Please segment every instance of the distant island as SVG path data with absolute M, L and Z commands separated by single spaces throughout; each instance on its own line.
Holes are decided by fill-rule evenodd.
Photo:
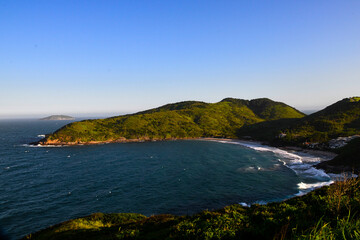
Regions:
M 64 115 L 53 115 L 43 118 L 39 119 L 41 120 L 74 120 L 75 118 L 70 116 Z

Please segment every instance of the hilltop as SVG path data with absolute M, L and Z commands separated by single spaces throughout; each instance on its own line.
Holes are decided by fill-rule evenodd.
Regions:
M 64 115 L 53 115 L 43 118 L 39 119 L 41 120 L 74 120 L 75 118 L 70 116 Z
M 238 129 L 243 126 L 266 121 L 288 118 L 303 118 L 305 115 L 297 110 L 281 102 L 276 102 L 266 98 L 250 100 L 246 100 L 231 98 L 227 98 L 217 103 L 208 103 L 196 101 L 188 101 L 165 105 L 160 107 L 137 113 L 123 116 L 118 116 L 105 119 L 89 120 L 82 121 L 69 124 L 49 135 L 38 143 L 45 145 L 62 144 L 87 144 L 109 142 L 142 141 L 151 140 L 178 139 L 208 137 L 221 137 L 232 138 L 236 137 Z

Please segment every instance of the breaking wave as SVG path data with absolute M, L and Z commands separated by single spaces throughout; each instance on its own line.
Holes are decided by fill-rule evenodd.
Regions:
M 36 144 L 38 145 L 30 144 L 22 144 L 19 146 L 34 148 L 55 148 L 68 147 L 68 145 L 44 145 Z
M 291 152 L 287 151 L 277 148 L 259 144 L 258 143 L 239 141 L 235 141 L 213 140 L 221 143 L 232 144 L 236 144 L 261 152 L 271 152 L 278 158 L 277 160 L 285 166 L 294 171 L 299 178 L 299 182 L 297 186 L 299 193 L 295 194 L 296 196 L 305 194 L 308 192 L 320 187 L 332 184 L 336 180 L 332 174 L 326 174 L 323 170 L 314 168 L 316 167 L 313 166 L 320 162 L 328 159 L 311 155 L 307 153 L 299 152 Z M 238 171 L 268 171 L 274 170 L 278 166 L 276 163 L 274 168 L 268 169 L 261 168 L 256 166 L 238 169 Z
M 335 182 L 331 180 L 331 181 L 326 182 L 310 183 L 304 183 L 302 182 L 298 183 L 298 188 L 304 190 L 309 189 L 313 189 L 318 188 L 324 186 L 330 185 L 331 184 Z

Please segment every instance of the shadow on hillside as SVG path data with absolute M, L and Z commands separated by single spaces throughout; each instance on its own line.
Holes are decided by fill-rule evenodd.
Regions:
M 260 140 L 264 141 L 273 142 L 279 135 L 282 131 L 289 128 L 299 122 L 300 119 L 296 119 L 290 118 L 292 119 L 283 119 L 268 121 L 257 123 L 250 125 L 244 126 L 237 130 L 236 134 L 238 138 L 250 138 L 256 140 Z

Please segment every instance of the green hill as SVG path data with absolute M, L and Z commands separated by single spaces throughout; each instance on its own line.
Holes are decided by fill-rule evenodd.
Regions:
M 112 142 L 137 140 L 135 141 L 186 138 L 209 137 L 236 137 L 237 130 L 242 126 L 270 120 L 286 118 L 302 118 L 304 114 L 289 106 L 283 103 L 273 101 L 265 98 L 252 100 L 251 101 L 231 98 L 227 98 L 217 103 L 207 103 L 195 101 L 188 101 L 165 105 L 161 107 L 129 115 L 113 117 L 105 119 L 89 120 L 71 123 L 58 130 L 54 133 L 47 136 L 46 139 L 40 141 L 41 144 L 64 144 L 91 143 L 107 141 Z
M 237 204 L 215 211 L 204 211 L 192 216 L 157 215 L 149 217 L 138 214 L 125 213 L 119 214 L 108 214 L 98 213 L 85 217 L 64 222 L 27 236 L 23 239 L 53 240 L 65 239 L 162 239 L 266 239 L 360 239 L 360 178 L 355 178 L 343 181 L 315 190 L 304 196 L 292 198 L 282 202 L 277 202 L 264 205 L 255 204 L 250 207 L 243 207 Z
M 305 142 L 325 142 L 330 139 L 342 136 L 348 136 L 355 135 L 360 133 L 360 98 L 358 97 L 344 99 L 335 103 L 318 112 L 312 114 L 300 119 L 283 119 L 266 122 L 257 123 L 253 125 L 244 127 L 238 131 L 238 137 L 247 136 L 251 136 L 256 139 L 261 140 L 266 140 L 271 142 L 291 144 L 299 144 Z M 280 139 L 279 136 L 281 133 L 285 134 Z

